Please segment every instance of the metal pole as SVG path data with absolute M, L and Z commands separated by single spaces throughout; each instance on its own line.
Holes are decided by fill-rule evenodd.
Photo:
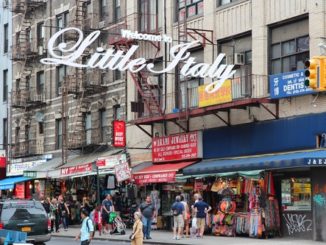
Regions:
M 100 188 L 99 173 L 99 168 L 100 167 L 96 166 L 97 176 L 97 204 L 99 205 L 101 204 L 100 195 Z M 96 162 L 95 163 L 96 165 Z

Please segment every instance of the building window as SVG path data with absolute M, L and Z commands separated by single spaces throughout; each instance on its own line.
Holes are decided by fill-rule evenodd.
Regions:
M 156 0 L 140 0 L 139 6 L 140 8 L 140 12 L 142 13 L 140 16 L 140 30 L 143 32 L 157 32 L 158 30 L 161 26 L 162 15 L 162 11 L 159 11 L 160 4 L 162 4 L 162 1 Z
M 42 22 L 40 23 L 38 23 L 37 26 L 37 46 L 39 47 L 41 47 L 39 46 L 44 47 L 45 34 L 44 23 Z
M 38 132 L 39 134 L 43 134 L 44 132 L 44 123 L 43 122 L 39 122 L 38 125 Z
M 311 209 L 311 182 L 310 178 L 289 178 L 291 179 L 286 179 L 282 180 L 281 184 L 282 196 L 282 209 L 288 211 L 310 211 Z
M 56 149 L 61 149 L 62 147 L 62 119 L 56 119 Z
M 9 38 L 8 40 L 9 36 L 9 31 L 8 24 L 4 24 L 4 35 L 3 33 L 4 37 L 4 53 L 7 53 L 8 52 Z
M 185 20 L 185 18 L 187 18 L 198 15 L 203 14 L 203 0 L 178 0 L 177 5 L 178 3 L 177 10 L 178 10 L 177 17 L 178 20 L 181 21 Z
M 61 88 L 63 85 L 64 79 L 66 75 L 67 71 L 66 67 L 65 65 L 61 65 L 56 68 L 56 94 L 59 96 L 61 93 Z
M 68 12 L 65 12 L 61 14 L 56 16 L 56 23 L 57 31 L 59 31 L 65 28 L 66 27 L 67 27 L 68 16 Z M 59 41 L 57 42 L 63 42 L 63 39 L 64 41 L 62 34 L 58 39 Z
M 122 109 L 120 105 L 118 104 L 116 105 L 114 105 L 113 108 L 113 116 L 114 120 L 119 120 L 121 119 Z
M 3 101 L 7 101 L 8 97 L 8 70 L 3 70 Z
M 37 80 L 36 89 L 38 94 L 42 94 L 44 93 L 45 85 L 44 71 L 39 71 L 41 72 L 37 72 Z
M 114 3 L 114 12 L 115 22 L 118 22 L 121 18 L 121 4 L 120 0 L 115 0 Z
M 304 36 L 293 39 L 272 44 L 271 49 L 271 64 L 272 74 L 276 74 L 286 72 L 295 71 L 300 69 L 304 69 L 304 64 L 307 59 L 309 59 L 309 36 Z
M 114 80 L 120 80 L 121 78 L 121 71 L 119 70 L 114 70 Z
M 87 144 L 91 144 L 92 140 L 91 139 L 91 135 L 92 129 L 91 124 L 92 126 L 91 121 L 91 113 L 86 113 L 85 118 L 85 126 L 86 136 L 86 140 Z
M 99 126 L 101 131 L 100 132 L 101 142 L 107 142 L 107 136 L 106 138 L 107 134 L 107 111 L 104 109 L 103 109 L 99 111 L 99 121 L 100 125 Z
M 8 123 L 7 118 L 4 118 L 3 121 L 3 148 L 5 149 L 7 148 L 8 140 Z
M 100 20 L 104 21 L 103 20 L 108 16 L 107 7 L 108 9 L 107 4 L 107 0 L 99 0 L 99 10 Z
M 239 1 L 237 0 L 217 0 L 217 5 L 218 7 L 221 6 L 229 4 L 233 2 Z

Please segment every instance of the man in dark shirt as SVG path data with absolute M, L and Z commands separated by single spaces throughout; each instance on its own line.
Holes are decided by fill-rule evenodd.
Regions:
M 194 206 L 196 214 L 197 222 L 197 228 L 199 231 L 199 237 L 201 237 L 202 238 L 204 233 L 206 221 L 206 216 L 209 211 L 211 211 L 212 208 L 205 202 L 203 200 L 201 196 L 198 197 L 198 202 L 195 203 Z
M 152 197 L 148 196 L 146 197 L 146 201 L 139 206 L 139 211 L 140 211 L 142 215 L 142 219 L 143 227 L 144 238 L 148 239 L 152 239 L 150 235 L 152 220 L 155 214 L 155 208 L 153 204 L 152 203 L 151 198 Z
M 176 200 L 173 204 L 171 208 L 172 210 L 174 220 L 173 235 L 174 235 L 173 239 L 178 240 L 179 240 L 182 235 L 182 232 L 184 227 L 184 223 L 185 211 L 184 206 L 181 202 L 181 198 L 180 196 L 176 196 Z

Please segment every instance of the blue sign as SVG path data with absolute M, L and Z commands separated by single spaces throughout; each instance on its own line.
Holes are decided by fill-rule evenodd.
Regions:
M 283 73 L 269 76 L 270 90 L 270 97 L 274 99 L 281 98 L 296 96 L 315 93 L 315 91 L 311 89 L 311 88 L 304 85 L 305 78 L 304 71 L 305 70 L 298 70 L 298 71 Z

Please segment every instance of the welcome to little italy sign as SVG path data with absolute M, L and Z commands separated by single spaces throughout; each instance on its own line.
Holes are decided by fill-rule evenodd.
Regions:
M 104 50 L 102 47 L 97 47 L 96 52 L 91 55 L 91 57 L 86 64 L 76 62 L 89 46 L 96 41 L 100 34 L 100 30 L 94 31 L 84 38 L 83 32 L 79 29 L 74 27 L 70 27 L 59 31 L 52 36 L 48 43 L 48 50 L 50 57 L 41 59 L 41 63 L 49 65 L 65 65 L 80 68 L 94 68 L 115 70 L 124 71 L 128 70 L 133 73 L 139 72 L 145 69 L 154 74 L 159 74 L 166 73 L 173 70 L 177 66 L 179 62 L 185 62 L 180 71 L 182 76 L 199 77 L 203 78 L 207 77 L 212 78 L 212 82 L 206 85 L 205 92 L 212 93 L 216 91 L 223 85 L 224 81 L 233 76 L 235 72 L 234 65 L 226 65 L 221 63 L 226 54 L 220 53 L 212 64 L 202 63 L 197 63 L 195 57 L 190 57 L 191 53 L 186 51 L 199 42 L 199 41 L 184 43 L 172 46 L 170 50 L 171 61 L 164 69 L 157 69 L 154 63 L 147 63 L 146 59 L 142 57 L 131 59 L 139 47 L 138 45 L 132 45 L 126 53 L 123 51 L 112 48 Z M 67 43 L 63 42 L 56 46 L 61 36 L 68 32 L 76 32 L 78 35 L 78 40 L 70 47 Z M 138 33 L 132 33 L 122 30 L 122 34 L 128 38 L 147 40 L 151 40 L 156 37 L 145 36 Z M 162 41 L 170 42 L 164 34 Z

